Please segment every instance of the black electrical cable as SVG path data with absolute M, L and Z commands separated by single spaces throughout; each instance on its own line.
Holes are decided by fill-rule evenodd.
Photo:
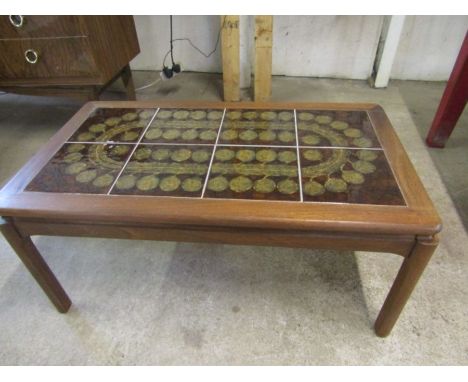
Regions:
M 172 65 L 174 66 L 175 65 L 173 55 L 173 32 L 172 15 L 170 15 L 170 49 Z
M 171 48 L 165 55 L 163 61 L 163 68 L 165 65 L 165 63 L 168 55 L 171 54 L 171 57 L 172 65 L 174 65 L 173 52 L 173 42 L 178 41 L 186 41 L 196 50 L 202 55 L 206 58 L 208 58 L 212 55 L 214 54 L 218 47 L 220 39 L 220 35 L 223 27 L 225 23 L 226 16 L 224 16 L 223 21 L 220 28 L 218 32 L 217 39 L 214 47 L 212 51 L 208 53 L 205 53 L 193 43 L 190 39 L 185 37 L 181 38 L 173 39 L 173 34 L 172 36 L 173 31 L 172 24 L 172 16 L 170 16 L 170 44 Z

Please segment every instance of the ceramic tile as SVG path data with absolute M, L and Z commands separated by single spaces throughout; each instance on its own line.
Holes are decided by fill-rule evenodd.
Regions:
M 166 145 L 145 145 L 141 144 L 136 150 L 115 185 L 111 193 L 114 194 L 190 197 L 200 197 L 201 195 L 213 150 L 213 146 Z
M 196 144 L 214 144 L 216 140 L 223 115 L 224 109 L 218 109 L 214 110 L 208 109 L 160 109 L 143 138 L 143 143 L 173 143 Z
M 361 150 L 339 149 L 309 148 L 300 148 L 300 155 L 303 197 L 304 202 L 329 202 L 384 205 L 406 205 L 382 150 Z
M 269 145 L 296 146 L 296 139 L 294 117 L 294 110 L 227 110 L 226 113 L 218 142 L 221 144 L 238 145 Z
M 99 108 L 92 113 L 89 117 L 72 136 L 69 140 L 71 142 L 124 142 L 132 143 L 137 142 L 144 130 L 148 125 L 157 109 L 129 109 L 107 108 Z
M 216 149 L 205 194 L 205 197 L 214 198 L 268 200 L 281 200 L 300 201 L 297 159 L 297 152 L 295 148 L 287 148 L 269 147 L 234 146 L 230 147 L 220 147 Z
M 298 134 L 300 146 L 314 146 L 372 148 L 376 148 L 380 147 L 378 140 L 368 116 L 366 112 L 362 111 L 330 111 L 308 110 L 299 110 L 296 112 L 297 120 Z
M 132 145 L 118 144 L 91 144 L 73 143 L 64 145 L 45 166 L 26 188 L 26 191 L 53 192 L 62 193 L 86 193 L 103 194 L 107 193 L 119 172 L 130 154 L 133 147 Z

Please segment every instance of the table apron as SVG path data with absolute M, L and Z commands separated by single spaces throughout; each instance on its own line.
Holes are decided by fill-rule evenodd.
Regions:
M 132 225 L 121 223 L 58 221 L 38 219 L 13 218 L 14 224 L 23 237 L 36 235 L 86 237 L 185 242 L 204 242 L 222 244 L 247 245 L 299 248 L 344 250 L 355 250 L 392 253 L 406 257 L 411 252 L 416 240 L 416 235 L 392 235 L 307 231 L 233 227 L 223 227 L 184 225 Z

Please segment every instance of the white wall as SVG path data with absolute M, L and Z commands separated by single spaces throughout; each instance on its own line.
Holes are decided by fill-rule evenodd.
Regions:
M 367 79 L 371 74 L 379 39 L 382 22 L 382 16 L 274 16 L 273 47 L 273 74 L 281 75 Z
M 133 70 L 161 70 L 164 56 L 170 48 L 169 42 L 170 38 L 169 16 L 134 16 L 141 53 L 130 63 Z M 209 53 L 214 49 L 220 27 L 220 16 L 173 16 L 173 39 L 188 37 L 199 48 L 205 53 Z M 207 59 L 191 47 L 187 41 L 175 41 L 174 46 L 174 61 L 182 63 L 183 70 L 205 72 L 222 72 L 220 43 L 214 54 Z M 166 60 L 166 65 L 170 65 L 170 56 Z
M 380 32 L 382 17 L 378 16 L 275 16 L 273 35 L 273 74 L 280 75 L 327 77 L 366 79 L 370 75 Z M 130 64 L 134 70 L 161 70 L 163 57 L 169 48 L 169 16 L 134 16 L 141 52 Z M 195 45 L 207 53 L 214 48 L 220 26 L 220 16 L 174 16 L 173 20 L 174 38 L 189 37 Z M 220 47 L 208 60 L 202 56 L 185 41 L 174 42 L 175 60 L 181 62 L 185 71 L 222 72 Z M 248 17 L 243 17 L 241 21 L 248 21 Z M 253 42 L 253 32 L 251 37 Z
M 273 35 L 273 74 L 278 75 L 346 78 L 351 79 L 367 79 L 371 74 L 384 17 L 378 16 L 275 16 Z M 406 22 L 390 77 L 398 79 L 435 80 L 446 80 L 449 76 L 468 26 L 468 16 L 408 16 Z M 169 16 L 135 16 L 135 20 L 141 52 L 131 63 L 133 70 L 161 70 L 163 57 L 169 48 Z M 174 38 L 189 37 L 195 45 L 207 53 L 214 49 L 220 26 L 220 16 L 174 16 Z M 185 71 L 222 72 L 220 46 L 210 58 L 205 58 L 190 46 L 187 41 L 174 42 L 175 54 L 175 61 L 181 62 Z
M 398 79 L 429 80 L 447 80 L 451 72 L 468 27 L 468 16 L 406 16 L 405 23 L 400 42 L 392 69 L 391 78 Z

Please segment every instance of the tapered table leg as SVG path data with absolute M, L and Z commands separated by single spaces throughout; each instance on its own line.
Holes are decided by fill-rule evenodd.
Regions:
M 435 235 L 434 237 L 417 237 L 415 245 L 410 253 L 404 260 L 395 280 L 375 322 L 374 328 L 377 335 L 383 337 L 389 335 L 410 296 L 425 268 L 438 244 L 438 239 Z
M 126 89 L 127 95 L 128 100 L 136 100 L 136 96 L 135 91 L 132 74 L 131 70 L 129 65 L 127 65 L 122 69 L 121 76 L 122 80 Z
M 46 263 L 29 237 L 23 237 L 18 231 L 11 221 L 0 218 L 0 230 L 6 239 L 41 287 L 60 313 L 66 313 L 69 309 L 71 305 L 71 301 Z

